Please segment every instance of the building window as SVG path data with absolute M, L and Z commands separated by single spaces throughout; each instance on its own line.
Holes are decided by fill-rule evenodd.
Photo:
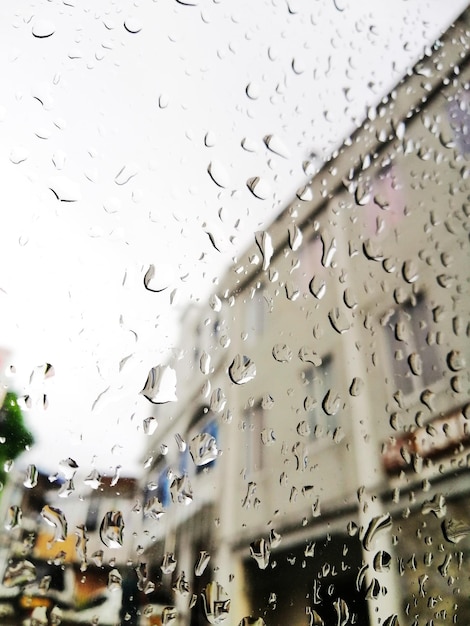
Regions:
M 427 301 L 423 295 L 419 295 L 414 301 L 409 300 L 396 310 L 391 311 L 385 320 L 385 336 L 391 367 L 394 386 L 406 396 L 421 391 L 441 378 L 440 353 L 431 329 L 431 314 Z

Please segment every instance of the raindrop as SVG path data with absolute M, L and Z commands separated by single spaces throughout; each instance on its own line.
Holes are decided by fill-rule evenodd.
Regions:
M 221 585 L 215 581 L 213 581 L 206 586 L 201 595 L 202 597 L 205 614 L 208 621 L 212 624 L 220 624 L 227 618 L 230 610 L 230 600 L 227 594 Z
M 296 224 L 290 224 L 288 230 L 288 236 L 289 244 L 290 248 L 294 251 L 298 250 L 302 242 L 302 234 L 300 230 Z
M 170 100 L 170 96 L 166 93 L 162 93 L 159 97 L 158 104 L 160 109 L 165 109 L 168 107 Z
M 29 154 L 28 150 L 22 146 L 15 146 L 11 151 L 9 157 L 10 161 L 14 164 L 19 164 L 23 162 L 28 158 Z
M 176 625 L 178 616 L 178 612 L 176 608 L 172 606 L 162 608 L 161 619 L 162 626 L 172 626 Z M 180 0 L 176 0 L 182 4 L 187 4 Z
M 291 155 L 287 147 L 281 139 L 276 135 L 268 135 L 264 138 L 264 142 L 267 148 L 272 152 L 284 158 L 289 159 Z
M 219 161 L 214 160 L 210 162 L 207 170 L 210 176 L 214 183 L 220 187 L 225 188 L 230 185 L 230 178 L 226 169 Z
M 359 396 L 364 386 L 364 381 L 359 377 L 355 377 L 352 381 L 349 390 L 350 395 L 354 397 Z
M 417 281 L 419 277 L 418 271 L 415 265 L 412 261 L 405 261 L 402 268 L 402 274 L 405 281 L 411 284 Z
M 412 373 L 416 376 L 421 376 L 422 374 L 422 361 L 420 355 L 414 352 L 409 356 L 408 360 L 409 366 Z
M 461 370 L 465 368 L 466 364 L 465 357 L 457 350 L 453 350 L 448 353 L 447 358 L 447 362 L 448 366 L 451 371 L 456 372 Z
M 272 354 L 275 360 L 281 363 L 289 362 L 292 358 L 293 354 L 291 350 L 287 344 L 275 344 L 272 350 Z
M 203 466 L 215 460 L 219 454 L 216 439 L 208 433 L 202 433 L 195 436 L 190 442 L 189 449 L 191 456 L 196 466 Z
M 396 614 L 392 614 L 394 615 L 390 615 L 388 618 L 387 617 L 383 623 L 383 626 L 399 626 L 398 618 Z
M 78 468 L 76 461 L 75 461 L 69 457 L 69 458 L 61 460 L 59 464 L 59 468 L 61 472 L 64 476 L 64 478 L 70 479 L 74 477 L 76 472 Z
M 264 179 L 259 177 L 253 177 L 248 179 L 246 184 L 248 188 L 255 197 L 259 199 L 264 200 L 268 198 L 271 193 L 271 189 L 268 182 Z
M 208 131 L 205 136 L 204 139 L 204 143 L 206 147 L 214 147 L 217 141 L 217 137 L 215 133 L 212 131 Z
M 341 406 L 341 400 L 338 394 L 334 393 L 330 388 L 326 394 L 322 402 L 322 407 L 325 413 L 330 416 L 335 415 L 339 410 Z
M 216 388 L 212 392 L 209 405 L 210 410 L 215 413 L 220 413 L 224 410 L 226 403 L 226 397 L 224 393 L 220 388 Z
M 99 550 L 94 552 L 91 556 L 91 558 L 97 567 L 101 567 L 103 564 L 103 560 L 104 554 L 103 550 Z
M 211 558 L 209 553 L 205 551 L 200 551 L 199 556 L 197 562 L 195 566 L 195 576 L 201 576 L 204 572 Z
M 259 98 L 260 94 L 260 88 L 258 83 L 254 82 L 250 82 L 246 87 L 245 92 L 246 90 L 246 94 L 250 99 L 255 100 Z
M 49 505 L 45 505 L 41 511 L 41 517 L 51 526 L 55 528 L 55 532 L 53 540 L 55 542 L 57 541 L 62 542 L 66 540 L 67 534 L 67 522 L 65 516 L 61 510 L 53 507 Z
M 189 479 L 187 475 L 181 476 L 174 476 L 170 485 L 170 491 L 171 497 L 173 502 L 185 505 L 189 505 L 193 499 L 193 493 L 191 485 Z
M 249 138 L 246 137 L 242 139 L 241 144 L 242 148 L 248 152 L 255 153 L 258 151 L 259 147 L 258 143 L 255 141 Z
M 160 264 L 158 268 L 158 272 L 153 264 L 150 265 L 144 277 L 144 285 L 146 289 L 152 292 L 157 293 L 164 291 L 170 286 L 174 279 L 174 272 L 170 265 Z
M 250 358 L 245 355 L 237 354 L 228 369 L 229 376 L 232 382 L 238 385 L 241 385 L 251 381 L 256 377 L 256 365 Z
M 324 267 L 330 267 L 332 263 L 334 256 L 336 252 L 336 241 L 334 237 L 329 238 L 326 234 L 322 234 L 321 239 L 323 247 L 323 252 L 321 262 Z
M 165 553 L 162 561 L 161 568 L 163 574 L 170 574 L 174 572 L 176 568 L 177 562 L 173 553 L 168 552 Z
M 190 592 L 188 580 L 187 582 L 184 571 L 183 570 L 175 580 L 172 586 L 172 590 L 182 596 L 187 596 Z
M 313 200 L 313 190 L 311 186 L 309 185 L 305 185 L 297 190 L 296 195 L 300 200 L 305 202 L 309 202 Z
M 15 563 L 10 563 L 7 567 L 4 574 L 3 583 L 8 588 L 26 585 L 35 581 L 37 577 L 36 568 L 30 561 L 25 560 L 21 560 Z
M 30 464 L 27 468 L 25 480 L 24 480 L 23 484 L 25 487 L 30 489 L 36 486 L 38 481 L 38 471 L 35 465 Z
M 158 365 L 154 367 L 150 370 L 144 387 L 140 393 L 146 397 L 151 402 L 155 404 L 163 404 L 169 402 L 176 401 L 176 372 L 171 367 Z
M 298 355 L 299 359 L 303 362 L 311 363 L 313 365 L 317 367 L 322 364 L 322 358 L 316 353 L 315 353 L 313 349 L 306 346 L 302 346 L 299 351 Z
M 314 275 L 311 280 L 309 284 L 309 289 L 313 296 L 319 300 L 323 298 L 326 292 L 326 282 L 319 277 Z
M 216 312 L 220 312 L 222 307 L 222 303 L 220 298 L 215 294 L 212 294 L 209 300 L 209 304 L 212 310 Z
M 129 17 L 123 23 L 125 30 L 132 34 L 136 34 L 140 32 L 142 30 L 142 26 L 141 22 L 137 19 L 135 18 Z
M 7 518 L 5 522 L 5 527 L 7 530 L 11 530 L 15 528 L 20 526 L 22 521 L 22 511 L 20 507 L 16 505 L 9 506 L 7 513 Z
M 206 375 L 210 373 L 210 369 L 211 359 L 210 355 L 208 354 L 204 351 L 201 356 L 200 359 L 200 370 L 202 374 Z
M 158 426 L 158 422 L 156 418 L 152 416 L 149 417 L 144 419 L 143 422 L 143 428 L 144 434 L 149 435 L 149 436 L 153 435 L 156 430 Z
M 258 247 L 262 255 L 263 261 L 262 269 L 267 270 L 270 264 L 271 259 L 273 254 L 273 247 L 271 237 L 267 232 L 263 231 L 257 231 L 255 234 L 255 240 Z
M 292 61 L 291 65 L 293 70 L 295 74 L 299 75 L 305 72 L 306 67 L 304 62 L 302 59 L 294 58 Z
M 75 182 L 64 176 L 57 176 L 51 178 L 49 187 L 59 201 L 64 202 L 75 202 L 80 200 L 81 198 L 80 186 Z
M 424 515 L 431 513 L 437 518 L 443 518 L 446 514 L 447 510 L 445 497 L 441 494 L 436 494 L 433 499 L 424 503 L 421 510 Z
M 32 28 L 32 33 L 34 37 L 41 39 L 47 38 L 53 35 L 55 31 L 55 26 L 51 21 L 43 19 L 38 19 L 34 24 Z
M 458 543 L 470 534 L 470 525 L 464 521 L 452 519 L 444 520 L 441 525 L 443 534 L 446 540 L 451 543 L 456 544 Z
M 348 606 L 345 601 L 338 597 L 338 600 L 333 603 L 337 616 L 337 626 L 345 626 L 349 620 L 350 615 Z
M 112 569 L 108 575 L 108 589 L 111 591 L 119 591 L 122 587 L 122 577 L 117 569 Z
M 374 557 L 373 564 L 375 570 L 380 573 L 390 571 L 392 559 L 391 555 L 385 551 L 378 551 Z
M 115 177 L 115 183 L 120 186 L 125 185 L 130 180 L 138 174 L 139 170 L 139 166 L 135 163 L 130 163 L 125 165 L 124 165 Z
M 270 547 L 268 543 L 262 538 L 255 541 L 250 544 L 250 554 L 257 563 L 260 569 L 264 570 L 268 567 L 270 556 Z
M 351 326 L 344 313 L 337 307 L 333 309 L 329 311 L 328 317 L 332 327 L 338 334 L 342 334 L 348 331 Z
M 84 484 L 91 487 L 93 489 L 98 489 L 101 484 L 101 477 L 98 471 L 96 469 L 91 471 L 89 475 L 84 479 Z
M 386 513 L 379 516 L 374 517 L 370 522 L 364 534 L 362 541 L 363 546 L 365 550 L 370 551 L 374 540 L 377 535 L 381 532 L 385 531 L 390 530 L 392 526 L 392 522 L 390 514 Z
M 100 526 L 100 536 L 101 540 L 106 547 L 116 549 L 121 548 L 123 544 L 123 531 L 125 526 L 121 511 L 109 511 L 104 516 Z

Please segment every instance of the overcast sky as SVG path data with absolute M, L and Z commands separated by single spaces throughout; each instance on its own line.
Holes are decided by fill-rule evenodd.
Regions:
M 28 459 L 47 471 L 56 471 L 59 460 L 72 456 L 86 472 L 93 465 L 110 473 L 121 464 L 125 473 L 139 470 L 145 440 L 141 423 L 151 412 L 151 404 L 140 394 L 149 368 L 163 362 L 177 340 L 177 315 L 188 302 L 204 299 L 218 274 L 253 238 L 253 233 L 269 221 L 307 178 L 301 164 L 308 158 L 320 164 L 363 119 L 368 106 L 378 102 L 468 3 L 462 1 L 348 0 L 189 0 L 127 1 L 83 0 L 2 2 L 1 7 L 0 169 L 3 189 L 0 280 L 0 345 L 9 349 L 18 374 L 11 382 L 18 392 L 31 394 L 34 406 L 27 419 L 39 442 Z M 151 264 L 163 291 L 155 294 L 144 289 L 143 277 Z M 51 362 L 56 375 L 45 381 L 36 366 Z M 245 184 L 252 176 L 262 180 L 257 199 Z M 41 408 L 42 393 L 48 395 L 48 409 Z M 271 151 L 262 141 L 272 134 Z M 121 371 L 120 361 L 130 356 Z

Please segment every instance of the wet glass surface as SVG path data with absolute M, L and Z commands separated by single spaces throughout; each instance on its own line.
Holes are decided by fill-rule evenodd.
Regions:
M 228 624 L 247 626 L 369 624 L 373 626 L 468 624 L 470 563 L 469 454 L 470 265 L 469 260 L 470 174 L 469 13 L 464 2 L 395 3 L 283 0 L 253 3 L 224 0 L 20 2 L 1 7 L 3 91 L 0 95 L 1 168 L 3 173 L 2 263 L 0 273 L 0 623 L 27 626 L 87 624 L 138 626 Z

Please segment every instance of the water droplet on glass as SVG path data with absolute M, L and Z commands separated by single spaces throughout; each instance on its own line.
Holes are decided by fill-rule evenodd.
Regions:
M 168 107 L 170 100 L 170 96 L 166 93 L 162 93 L 159 97 L 158 104 L 160 109 L 165 109 Z
M 289 362 L 292 358 L 293 354 L 291 350 L 287 344 L 275 344 L 272 350 L 272 354 L 275 360 L 281 363 Z
M 349 321 L 343 311 L 336 307 L 329 311 L 328 317 L 332 327 L 338 334 L 342 334 L 348 331 L 351 326 Z
M 355 377 L 351 383 L 349 390 L 350 395 L 354 397 L 359 396 L 364 386 L 364 381 L 359 377 Z
M 153 435 L 156 430 L 158 426 L 158 422 L 156 418 L 152 416 L 149 417 L 144 419 L 143 422 L 143 430 L 145 434 L 150 436 Z
M 314 275 L 311 280 L 309 284 L 309 289 L 313 296 L 319 300 L 323 298 L 326 292 L 326 282 L 319 277 Z
M 209 405 L 210 410 L 215 413 L 220 413 L 224 410 L 226 403 L 226 397 L 224 393 L 220 388 L 216 388 L 212 392 Z
M 322 363 L 322 358 L 316 353 L 315 353 L 313 349 L 307 346 L 302 346 L 299 351 L 298 356 L 301 361 L 306 363 L 310 363 L 315 366 L 320 366 Z
M 115 183 L 120 186 L 125 185 L 130 180 L 138 174 L 140 168 L 139 168 L 138 164 L 134 163 L 131 163 L 124 165 L 115 177 Z
M 17 505 L 13 505 L 9 507 L 7 513 L 7 517 L 5 523 L 5 528 L 8 530 L 12 530 L 12 529 L 20 526 L 22 521 L 22 512 L 21 508 Z
M 271 193 L 271 189 L 269 183 L 265 179 L 258 177 L 254 177 L 247 180 L 247 187 L 256 198 L 263 200 L 267 199 Z
M 190 442 L 189 449 L 191 456 L 196 466 L 203 466 L 215 460 L 219 454 L 216 439 L 208 433 L 202 433 L 195 436 Z
M 264 231 L 257 231 L 255 234 L 255 240 L 258 247 L 262 255 L 263 261 L 262 269 L 267 270 L 269 266 L 272 257 L 273 251 L 273 247 L 271 237 L 269 234 Z
M 165 512 L 165 510 L 162 504 L 157 497 L 151 497 L 146 503 L 143 510 L 144 517 L 152 519 L 159 520 Z
M 85 484 L 95 490 L 99 488 L 101 484 L 101 476 L 97 470 L 92 470 L 88 476 L 84 479 L 84 484 Z
M 201 356 L 200 359 L 200 370 L 202 374 L 206 375 L 210 373 L 210 368 L 211 358 L 209 354 L 208 354 L 204 351 Z
M 451 543 L 456 544 L 465 538 L 470 534 L 470 525 L 466 522 L 459 520 L 453 519 L 449 519 L 442 522 L 442 530 L 444 537 L 447 541 Z
M 123 533 L 125 525 L 121 511 L 108 511 L 103 518 L 100 527 L 100 536 L 101 540 L 106 547 L 116 549 L 121 548 L 123 544 Z
M 26 560 L 21 560 L 19 561 L 8 565 L 5 571 L 3 581 L 3 585 L 9 588 L 26 585 L 35 581 L 37 577 L 35 565 Z
M 122 577 L 120 573 L 117 569 L 112 569 L 108 575 L 108 589 L 113 592 L 122 589 Z
M 186 578 L 183 570 L 177 577 L 174 582 L 172 586 L 172 590 L 177 593 L 183 597 L 189 595 L 190 590 L 189 583 Z
M 409 366 L 412 373 L 413 374 L 417 376 L 421 376 L 422 374 L 422 362 L 421 357 L 418 353 L 414 352 L 409 356 L 408 360 Z
M 137 19 L 132 17 L 128 17 L 123 23 L 125 30 L 132 34 L 136 34 L 140 32 L 142 30 L 142 26 L 141 22 Z
M 15 146 L 11 151 L 9 157 L 10 161 L 14 164 L 19 164 L 23 162 L 27 159 L 29 155 L 29 151 L 25 147 L 21 146 Z
M 374 557 L 373 564 L 375 570 L 380 573 L 389 571 L 391 566 L 392 560 L 391 556 L 388 552 L 380 550 L 382 551 L 377 552 Z
M 242 148 L 248 152 L 256 153 L 259 149 L 259 147 L 258 143 L 250 138 L 246 137 L 242 139 L 241 144 Z
M 418 271 L 416 266 L 415 266 L 414 262 L 410 261 L 405 261 L 402 268 L 402 274 L 405 281 L 411 284 L 417 281 L 419 277 Z
M 151 263 L 144 277 L 144 285 L 147 290 L 157 293 L 164 291 L 171 285 L 174 280 L 174 271 L 171 266 L 164 264 L 159 264 L 158 269 Z
M 34 37 L 41 39 L 49 37 L 54 34 L 55 30 L 55 26 L 51 21 L 44 19 L 37 19 L 33 25 L 32 29 L 32 33 Z
M 162 626 L 176 626 L 177 621 L 178 617 L 178 612 L 176 608 L 172 606 L 168 606 L 163 608 L 161 615 L 162 622 Z
M 259 98 L 261 90 L 259 84 L 255 82 L 250 82 L 246 87 L 246 94 L 250 99 L 255 100 Z
M 30 464 L 27 468 L 25 480 L 24 480 L 23 484 L 25 487 L 30 489 L 36 486 L 38 481 L 38 471 L 35 465 Z
M 227 618 L 230 610 L 230 600 L 227 594 L 221 585 L 215 581 L 213 581 L 207 585 L 201 594 L 204 609 L 207 620 L 212 624 L 220 624 Z
M 241 385 L 251 381 L 256 377 L 256 367 L 254 362 L 252 362 L 250 358 L 245 355 L 237 354 L 228 369 L 229 376 L 234 384 Z
M 94 552 L 91 556 L 92 559 L 94 563 L 97 567 L 101 567 L 103 564 L 104 553 L 103 550 L 99 550 Z
M 456 372 L 461 370 L 465 368 L 466 364 L 465 357 L 457 350 L 453 350 L 447 354 L 447 362 L 448 366 L 451 371 Z
M 45 505 L 41 511 L 41 516 L 50 526 L 54 527 L 55 531 L 53 541 L 55 542 L 57 541 L 62 542 L 66 540 L 67 534 L 67 522 L 65 516 L 61 510 L 53 507 L 49 505 Z
M 49 187 L 59 201 L 64 202 L 75 202 L 81 200 L 81 193 L 79 184 L 64 176 L 56 176 L 51 178 Z
M 374 517 L 370 522 L 364 534 L 362 541 L 363 546 L 365 550 L 370 551 L 372 547 L 373 542 L 375 538 L 379 533 L 390 530 L 392 526 L 392 520 L 390 514 L 386 513 L 379 516 Z
M 218 161 L 214 160 L 210 162 L 207 170 L 210 176 L 214 183 L 220 187 L 225 188 L 230 185 L 230 178 L 228 173 L 225 167 Z
M 176 392 L 176 372 L 171 367 L 158 365 L 154 367 L 150 370 L 144 387 L 140 393 L 146 397 L 151 402 L 155 404 L 163 404 L 169 402 L 177 401 Z
M 172 480 L 170 484 L 170 491 L 171 497 L 173 502 L 185 505 L 189 505 L 193 499 L 193 493 L 191 485 L 188 477 L 185 473 L 183 476 L 179 476 L 175 475 Z
M 206 147 L 214 147 L 217 141 L 217 137 L 215 133 L 212 131 L 208 131 L 205 136 L 204 139 L 204 143 Z
M 325 234 L 321 234 L 321 240 L 323 247 L 323 252 L 321 262 L 324 267 L 330 267 L 336 252 L 336 239 Z
M 248 617 L 241 618 L 243 619 L 239 622 L 238 626 L 266 626 L 265 621 L 260 617 L 257 618 L 248 616 Z
M 287 147 L 281 139 L 276 135 L 268 135 L 264 138 L 264 142 L 267 148 L 272 152 L 278 155 L 287 159 L 291 157 L 291 155 Z
M 302 234 L 300 230 L 296 224 L 291 224 L 288 229 L 288 236 L 289 244 L 290 248 L 294 251 L 298 250 L 302 242 Z
M 215 294 L 212 294 L 209 300 L 209 304 L 212 310 L 216 312 L 220 312 L 222 307 L 222 303 L 220 298 Z
M 255 541 L 250 544 L 250 554 L 257 563 L 259 568 L 263 570 L 266 569 L 269 563 L 270 555 L 270 546 L 267 541 L 263 538 Z
M 437 518 L 443 518 L 446 514 L 447 510 L 445 497 L 441 494 L 436 494 L 430 501 L 426 501 L 422 506 L 421 510 L 423 515 L 431 513 Z
M 164 574 L 170 574 L 174 572 L 176 568 L 177 562 L 173 553 L 167 551 L 164 555 L 161 566 L 161 569 Z
M 350 614 L 348 606 L 344 600 L 340 598 L 333 603 L 337 616 L 337 626 L 346 626 L 350 618 Z
M 209 553 L 205 551 L 200 551 L 198 559 L 195 565 L 195 576 L 201 576 L 204 572 L 211 558 Z

